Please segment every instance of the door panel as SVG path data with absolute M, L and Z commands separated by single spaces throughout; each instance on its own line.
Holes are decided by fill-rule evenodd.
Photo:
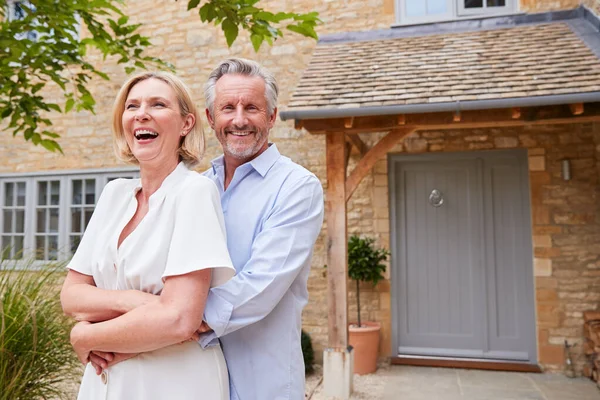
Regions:
M 395 341 L 399 354 L 535 361 L 536 354 L 532 254 L 526 151 L 498 151 L 482 153 L 466 153 L 419 156 L 393 156 L 390 160 L 390 187 L 392 211 L 392 240 L 393 244 L 392 277 L 394 292 Z M 442 193 L 443 203 L 436 207 L 428 199 L 434 188 Z
M 528 360 L 532 358 L 529 349 L 535 348 L 535 335 L 533 287 L 533 275 L 524 260 L 531 259 L 531 248 L 530 219 L 528 211 L 529 200 L 527 193 L 518 189 L 527 186 L 526 163 L 518 157 L 508 155 L 487 160 L 484 173 L 486 185 L 485 201 L 486 229 L 486 278 L 488 326 L 488 350 L 490 357 L 519 360 Z
M 403 248 L 400 253 L 404 259 L 402 285 L 399 291 L 403 299 L 400 315 L 404 328 L 400 334 L 403 351 L 407 353 L 421 352 L 434 344 L 436 348 L 448 350 L 457 349 L 477 351 L 482 345 L 483 330 L 480 322 L 483 311 L 477 298 L 481 296 L 480 243 L 481 231 L 480 226 L 481 204 L 479 196 L 470 188 L 478 186 L 478 171 L 476 159 L 461 162 L 441 163 L 414 163 L 397 165 L 396 183 L 406 195 L 401 201 L 402 220 L 406 221 Z M 430 203 L 429 198 L 434 188 L 442 193 L 443 203 L 436 207 Z

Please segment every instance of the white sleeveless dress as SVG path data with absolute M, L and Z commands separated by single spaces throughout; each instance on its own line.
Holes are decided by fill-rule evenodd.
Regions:
M 225 227 L 218 190 L 211 180 L 187 169 L 181 162 L 150 198 L 148 213 L 133 232 L 117 247 L 119 235 L 135 213 L 137 206 L 135 195 L 141 186 L 139 179 L 127 180 L 121 179 L 110 182 L 104 189 L 80 244 L 67 268 L 93 277 L 97 287 L 112 290 L 136 289 L 160 295 L 165 277 L 183 274 L 212 267 L 212 287 L 222 284 L 235 274 L 227 249 Z M 99 377 L 90 363 L 86 367 L 78 396 L 78 400 L 117 400 L 190 399 L 229 400 L 229 386 L 227 369 L 220 345 L 203 349 L 196 342 L 188 342 L 141 354 L 109 368 Z

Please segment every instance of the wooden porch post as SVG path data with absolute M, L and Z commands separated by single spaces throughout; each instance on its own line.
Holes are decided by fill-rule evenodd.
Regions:
M 347 331 L 347 223 L 345 190 L 346 182 L 346 153 L 347 149 L 345 143 L 344 132 L 327 133 L 326 141 L 327 177 L 328 186 L 327 191 L 326 211 L 327 231 L 327 257 L 328 295 L 328 344 L 330 348 L 344 349 L 348 346 Z
M 347 225 L 346 202 L 346 154 L 348 150 L 346 145 L 345 134 L 341 132 L 327 132 L 326 137 L 327 184 L 326 208 L 327 234 L 327 269 L 328 291 L 328 347 L 324 352 L 324 388 L 327 395 L 338 398 L 348 399 L 352 390 L 353 363 L 352 352 L 348 347 L 347 304 Z

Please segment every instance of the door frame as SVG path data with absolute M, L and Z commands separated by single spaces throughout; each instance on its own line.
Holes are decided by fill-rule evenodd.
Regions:
M 390 246 L 391 256 L 390 269 L 391 291 L 391 325 L 392 363 L 407 363 L 400 360 L 416 360 L 416 365 L 420 365 L 419 359 L 426 360 L 429 365 L 435 365 L 450 360 L 454 360 L 463 366 L 472 362 L 479 365 L 481 360 L 484 364 L 529 365 L 536 366 L 538 361 L 537 316 L 535 309 L 535 287 L 533 257 L 534 259 L 532 218 L 531 207 L 531 197 L 527 149 L 502 149 L 455 152 L 410 154 L 404 153 L 388 153 L 388 182 L 390 226 Z M 534 336 L 530 345 L 532 356 L 529 362 L 510 361 L 448 357 L 440 357 L 405 355 L 399 354 L 399 336 L 400 330 L 399 311 L 400 270 L 398 240 L 398 234 L 395 222 L 400 215 L 397 205 L 401 191 L 394 183 L 396 179 L 395 165 L 405 162 L 425 162 L 448 161 L 471 160 L 486 157 L 504 156 L 508 154 L 519 157 L 524 163 L 524 168 L 521 168 L 521 186 L 522 194 L 526 199 L 523 212 L 530 224 L 526 224 L 525 241 L 524 245 L 530 252 L 531 256 L 527 260 L 529 285 L 532 290 L 527 294 L 530 312 L 534 319 Z M 488 243 L 484 242 L 482 247 L 482 261 L 486 262 L 486 256 Z M 482 208 L 485 210 L 482 192 Z M 408 364 L 414 364 L 409 361 Z

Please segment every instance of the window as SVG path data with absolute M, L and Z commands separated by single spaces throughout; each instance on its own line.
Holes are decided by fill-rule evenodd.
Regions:
M 397 18 L 401 24 L 410 24 L 458 19 L 462 17 L 484 16 L 498 14 L 503 14 L 513 12 L 516 8 L 516 0 L 397 0 Z
M 24 175 L 0 176 L 0 224 L 2 228 L 0 242 L 3 259 L 21 259 L 25 258 L 46 261 L 68 259 L 75 251 L 89 222 L 102 189 L 109 181 L 119 178 L 134 178 L 140 176 L 136 170 L 109 170 L 84 173 L 66 173 L 58 175 L 41 175 L 30 174 Z
M 35 14 L 37 10 L 36 6 L 27 0 L 7 0 L 6 4 L 7 6 L 7 11 L 6 13 L 8 21 L 17 21 L 25 19 L 29 12 Z M 33 30 L 18 34 L 16 37 L 18 40 L 27 39 L 35 42 L 40 39 L 40 32 Z M 77 23 L 67 32 L 73 37 L 74 41 L 79 39 L 79 32 L 81 23 L 79 15 L 75 15 Z M 54 28 L 49 31 L 46 31 L 47 41 L 54 41 Z M 39 26 L 37 18 L 32 21 L 33 26 Z M 62 41 L 67 42 L 67 38 L 61 38 Z
M 20 20 L 25 19 L 29 11 L 35 14 L 36 8 L 30 1 L 26 1 L 8 0 L 7 3 L 8 13 L 7 11 L 8 21 L 16 21 Z M 39 36 L 37 31 L 27 31 L 29 32 L 24 32 L 18 35 L 17 39 L 28 39 L 32 41 L 37 41 Z

